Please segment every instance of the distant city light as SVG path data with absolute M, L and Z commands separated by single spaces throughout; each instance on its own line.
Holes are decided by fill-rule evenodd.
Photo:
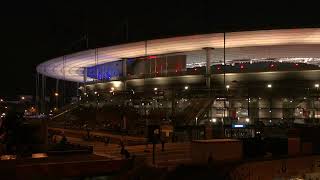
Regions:
M 272 84 L 268 84 L 267 86 L 268 88 L 272 88 Z
M 99 92 L 95 91 L 94 94 L 97 94 Z
M 22 95 L 21 100 L 24 100 L 26 98 L 23 96 Z
M 85 93 L 82 94 L 87 95 L 86 91 Z
M 187 90 L 190 88 L 187 86 L 185 86 L 184 89 Z
M 154 91 L 157 91 L 158 89 L 159 88 L 154 88 Z
M 3 99 L 0 99 L 0 102 L 3 102 Z
M 59 96 L 59 95 L 56 91 L 54 94 L 56 97 Z

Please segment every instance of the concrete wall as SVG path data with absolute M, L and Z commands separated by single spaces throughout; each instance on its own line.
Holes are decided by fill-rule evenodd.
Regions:
M 242 142 L 238 140 L 224 139 L 214 139 L 210 140 L 197 140 L 192 142 L 191 147 L 191 154 L 192 162 L 198 164 L 203 164 L 208 163 L 208 160 L 210 156 L 212 157 L 212 161 L 234 161 L 241 160 L 243 155 L 242 148 Z
M 244 163 L 236 167 L 230 174 L 231 179 L 236 180 L 248 180 L 246 179 L 257 180 L 286 179 L 297 177 L 304 177 L 306 174 L 314 172 L 320 172 L 320 171 L 317 167 L 320 161 L 320 156 L 305 156 L 303 157 L 290 158 L 284 159 L 270 160 L 251 162 Z

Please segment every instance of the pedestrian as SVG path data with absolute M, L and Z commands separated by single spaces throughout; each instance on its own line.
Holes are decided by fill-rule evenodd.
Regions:
M 161 137 L 160 141 L 161 139 L 162 150 L 160 151 L 164 152 L 164 149 L 165 141 L 164 137 L 161 136 Z
M 105 146 L 106 145 L 110 144 L 109 143 L 109 137 L 106 136 L 104 139 Z
M 123 155 L 124 155 L 124 152 L 125 150 L 123 146 L 121 146 L 120 154 Z
M 128 150 L 126 149 L 124 149 L 124 153 L 125 159 L 129 159 L 130 158 L 130 154 Z

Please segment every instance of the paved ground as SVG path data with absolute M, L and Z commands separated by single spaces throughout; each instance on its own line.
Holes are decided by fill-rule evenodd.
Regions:
M 191 161 L 190 143 L 165 143 L 165 147 L 163 152 L 161 144 L 157 144 L 155 148 L 155 165 L 159 167 L 172 167 L 183 163 L 187 163 Z M 102 142 L 94 141 L 86 141 L 80 138 L 74 137 L 67 137 L 69 142 L 84 145 L 89 145 L 93 147 L 94 154 L 116 160 L 117 159 L 121 159 L 124 157 L 120 153 L 121 147 L 117 144 L 107 144 Z M 147 145 L 139 145 L 125 146 L 125 149 L 127 149 L 131 155 L 135 155 L 138 161 L 142 161 L 148 164 L 152 165 L 152 159 L 153 144 Z M 59 140 L 60 136 L 58 139 Z

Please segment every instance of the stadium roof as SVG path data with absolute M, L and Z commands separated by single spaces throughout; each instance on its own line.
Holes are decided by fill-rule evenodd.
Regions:
M 108 62 L 115 61 L 125 58 L 130 58 L 153 55 L 157 55 L 173 53 L 194 52 L 201 52 L 204 47 L 211 47 L 215 49 L 212 55 L 215 62 L 222 58 L 222 49 L 224 45 L 223 33 L 214 33 L 212 34 L 206 34 L 159 39 L 124 44 L 87 50 L 55 58 L 42 63 L 37 66 L 37 72 L 53 78 L 79 82 L 84 82 L 83 73 L 84 67 L 88 67 Z M 226 60 L 238 59 L 275 58 L 315 58 L 316 62 L 320 57 L 320 28 L 308 28 L 306 29 L 293 29 L 252 31 L 234 32 L 226 33 Z

